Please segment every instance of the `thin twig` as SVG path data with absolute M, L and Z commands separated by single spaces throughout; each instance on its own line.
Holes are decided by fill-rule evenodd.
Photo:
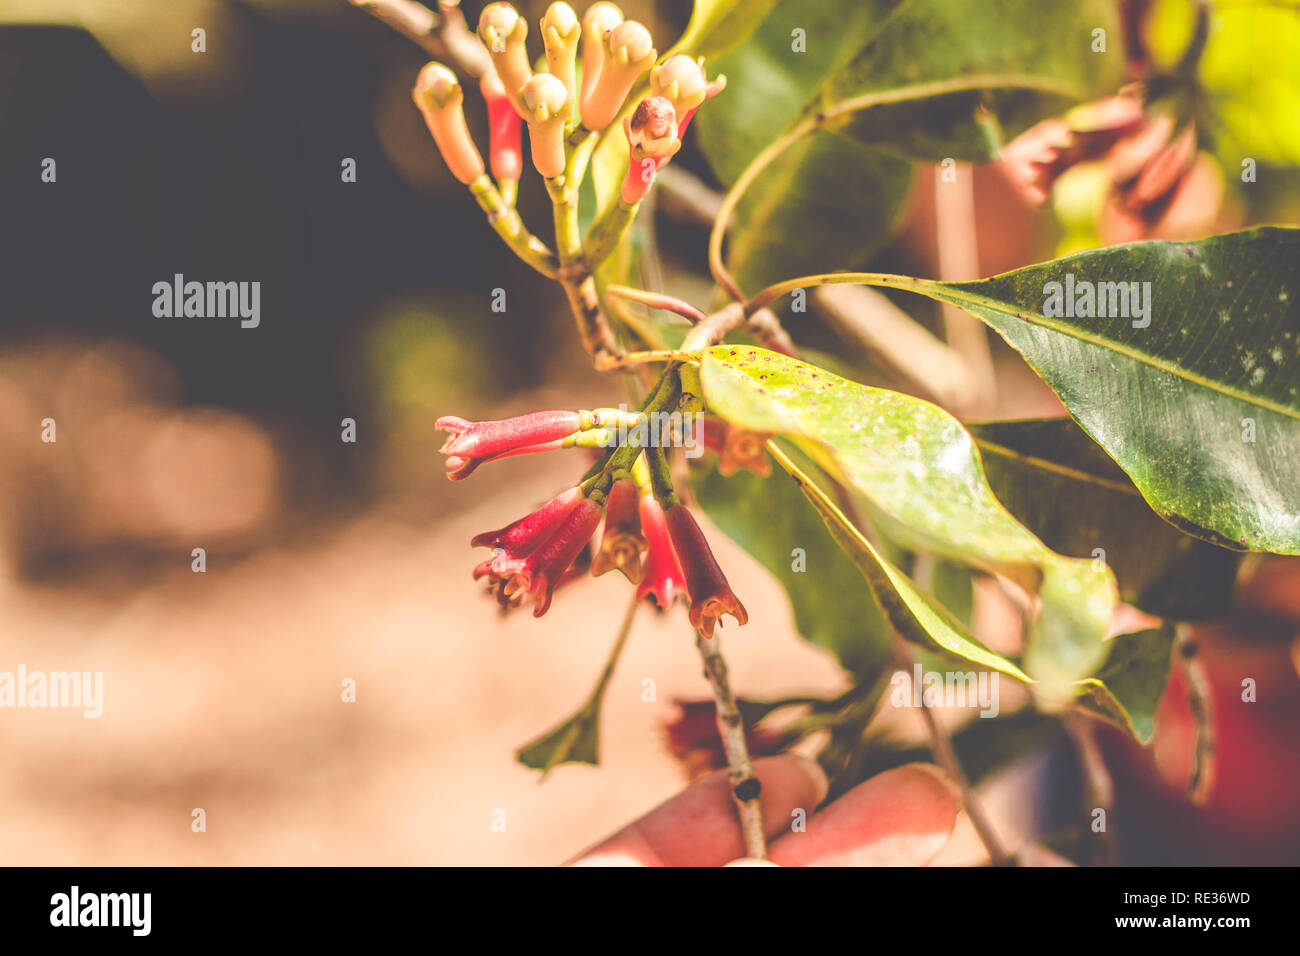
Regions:
M 1104 812 L 1104 824 L 1099 841 L 1087 841 L 1088 862 L 1098 865 L 1107 865 L 1114 857 L 1114 843 L 1109 820 L 1113 804 L 1114 792 L 1113 780 L 1097 742 L 1093 722 L 1079 714 L 1067 713 L 1063 720 L 1066 732 L 1075 748 L 1083 780 L 1083 807 L 1086 832 L 1090 833 L 1093 816 L 1098 809 Z
M 625 353 L 616 357 L 612 356 L 603 356 L 596 359 L 594 364 L 597 371 L 610 371 L 619 370 L 635 366 L 669 361 L 678 362 L 694 360 L 695 356 L 691 353 L 672 350 L 653 350 Z
M 817 287 L 811 297 L 818 310 L 846 341 L 865 348 L 925 398 L 959 414 L 964 412 L 972 391 L 971 373 L 967 364 L 956 350 L 931 333 L 883 294 L 871 288 L 841 285 Z
M 696 642 L 704 667 L 704 675 L 709 682 L 715 698 L 718 729 L 728 761 L 730 787 L 738 811 L 747 855 L 754 859 L 767 859 L 766 840 L 760 799 L 761 784 L 754 772 L 747 748 L 743 720 L 728 680 L 727 666 L 721 652 L 720 635 L 709 639 L 697 632 Z
M 671 311 L 688 319 L 693 323 L 702 322 L 706 317 L 704 312 L 687 302 L 671 295 L 614 284 L 605 286 L 606 295 L 634 301 L 652 308 Z
M 492 69 L 490 57 L 485 47 L 469 29 L 459 5 L 459 0 L 440 0 L 438 14 L 414 0 L 349 0 L 353 5 L 375 17 L 456 71 L 477 78 Z
M 944 281 L 979 279 L 978 249 L 973 181 L 974 171 L 969 165 L 963 164 L 955 170 L 955 181 L 945 181 L 943 168 L 935 168 L 934 187 L 937 278 Z M 962 409 L 969 414 L 988 414 L 996 405 L 996 380 L 986 327 L 980 320 L 954 305 L 944 303 L 942 307 L 945 337 L 969 369 L 967 385 L 970 390 Z
M 946 730 L 941 726 L 932 708 L 925 700 L 925 694 L 920 694 L 921 711 L 926 723 L 932 753 L 939 765 L 960 790 L 964 809 L 994 866 L 1003 866 L 1011 864 L 1011 859 L 992 824 L 961 766 Z M 894 641 L 895 656 L 908 672 L 912 673 L 917 660 L 914 651 L 895 634 Z
M 1199 658 L 1199 646 L 1194 642 L 1186 625 L 1179 624 L 1176 629 L 1176 658 L 1186 685 L 1186 692 L 1195 727 L 1192 768 L 1187 785 L 1188 798 L 1194 805 L 1203 806 L 1208 799 L 1214 784 L 1216 764 L 1216 745 L 1213 727 L 1212 691 L 1203 663 Z

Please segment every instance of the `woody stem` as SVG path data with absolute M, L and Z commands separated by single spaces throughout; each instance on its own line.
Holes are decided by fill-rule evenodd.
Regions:
M 746 854 L 750 858 L 762 860 L 768 858 L 760 798 L 761 784 L 754 772 L 746 743 L 743 721 L 728 679 L 727 665 L 721 651 L 720 636 L 707 638 L 697 632 L 696 643 L 704 668 L 704 675 L 709 682 L 715 699 L 718 731 L 727 757 L 731 792 L 737 807 Z

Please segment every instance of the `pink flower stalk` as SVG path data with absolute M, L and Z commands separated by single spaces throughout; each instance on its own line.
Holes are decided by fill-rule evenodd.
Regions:
M 641 496 L 639 506 L 641 525 L 647 544 L 647 553 L 641 581 L 636 594 L 638 602 L 648 598 L 662 611 L 672 606 L 678 595 L 689 597 L 686 580 L 669 536 L 664 512 L 651 493 Z
M 640 492 L 635 481 L 630 479 L 619 479 L 611 487 L 606 504 L 605 525 L 599 549 L 593 561 L 591 570 L 594 577 L 616 568 L 624 574 L 631 583 L 639 584 L 642 577 L 642 552 L 647 544 L 641 530 L 639 511 Z
M 498 75 L 494 69 L 484 74 L 480 81 L 480 88 L 487 105 L 489 120 L 489 163 L 493 176 L 499 181 L 517 181 L 522 174 L 522 120 Z
M 691 597 L 690 621 L 705 638 L 712 638 L 714 629 L 723 615 L 729 614 L 742 626 L 748 622 L 747 612 L 732 590 L 716 561 L 703 534 L 690 511 L 682 504 L 674 504 L 665 511 L 664 515 L 671 541 L 685 574 L 688 590 Z
M 492 557 L 475 569 L 475 578 L 491 573 L 502 574 L 511 562 L 520 561 L 534 551 L 572 512 L 582 499 L 581 489 L 575 486 L 558 495 L 531 513 L 498 530 L 478 534 L 471 541 L 471 547 L 488 547 L 494 549 Z
M 550 410 L 537 412 L 504 420 L 472 422 L 453 416 L 440 417 L 434 425 L 437 429 L 449 432 L 451 436 L 439 450 L 447 456 L 448 477 L 452 480 L 463 480 L 483 462 L 494 458 L 548 450 L 562 446 L 563 440 L 582 429 L 582 417 L 578 412 L 569 410 Z
M 534 617 L 541 617 L 549 608 L 554 590 L 575 560 L 588 544 L 600 521 L 603 509 L 601 505 L 589 498 L 583 496 L 554 531 L 526 557 L 514 572 L 505 586 L 504 595 L 516 606 L 529 602 L 534 602 Z

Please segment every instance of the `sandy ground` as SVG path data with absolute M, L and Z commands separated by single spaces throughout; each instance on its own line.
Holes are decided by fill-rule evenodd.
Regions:
M 524 501 L 542 499 L 570 478 L 571 463 L 559 459 L 518 469 L 522 483 L 424 531 L 376 517 L 351 523 L 326 540 L 298 550 L 267 549 L 231 564 L 213 557 L 203 575 L 182 567 L 134 590 L 5 586 L 5 669 L 103 671 L 105 708 L 97 720 L 68 709 L 0 711 L 0 741 L 7 769 L 0 784 L 0 854 L 10 864 L 538 864 L 559 861 L 681 787 L 681 772 L 661 746 L 659 731 L 675 696 L 707 696 L 684 614 L 641 614 L 607 695 L 601 745 L 603 767 L 561 766 L 545 783 L 513 761 L 514 748 L 554 725 L 585 698 L 601 666 L 631 592 L 617 574 L 583 582 L 561 593 L 544 619 L 517 613 L 504 618 L 470 580 L 470 534 L 505 523 Z M 722 541 L 718 548 L 756 623 L 726 635 L 737 690 L 762 695 L 839 686 L 837 665 L 793 635 L 785 600 L 750 560 Z M 193 809 L 206 812 L 206 832 L 191 831 Z M 343 681 L 356 680 L 356 703 L 343 702 Z M 655 681 L 654 703 L 642 701 L 645 680 Z
M 632 592 L 619 574 L 583 580 L 560 592 L 547 616 L 502 615 L 469 574 L 483 554 L 467 547 L 472 534 L 504 525 L 573 481 L 575 460 L 566 453 L 505 461 L 462 484 L 446 483 L 427 420 L 387 451 L 398 476 L 371 513 L 343 521 L 293 520 L 285 531 L 277 458 L 285 453 L 269 430 L 239 415 L 179 409 L 154 358 L 137 350 L 59 345 L 16 354 L 0 367 L 0 532 L 0 671 L 103 672 L 103 716 L 87 719 L 79 709 L 0 709 L 0 862 L 8 864 L 549 864 L 563 860 L 679 790 L 685 777 L 661 741 L 674 698 L 708 698 L 685 612 L 641 611 L 604 701 L 600 767 L 562 765 L 545 781 L 513 760 L 516 748 L 555 726 L 585 700 L 604 662 Z M 842 690 L 845 681 L 834 659 L 797 637 L 783 592 L 757 564 L 714 529 L 714 549 L 750 613 L 750 625 L 723 631 L 736 692 L 756 697 Z M 58 576 L 18 572 L 33 542 L 56 543 L 76 560 Z M 975 860 L 980 852 L 963 817 L 944 861 Z M 204 574 L 191 571 L 192 546 L 225 541 L 210 550 Z M 513 397 L 515 408 L 547 407 L 560 399 L 545 394 Z M 44 414 L 59 419 L 58 442 L 37 441 Z M 1018 789 L 1010 779 L 988 797 L 996 812 Z

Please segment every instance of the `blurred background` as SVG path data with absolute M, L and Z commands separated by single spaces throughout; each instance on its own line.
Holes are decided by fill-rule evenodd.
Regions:
M 490 419 L 542 407 L 592 407 L 626 400 L 621 384 L 593 373 L 576 340 L 562 293 L 505 252 L 467 191 L 449 176 L 409 98 L 425 53 L 342 0 L 0 0 L 0 670 L 103 671 L 105 703 L 100 720 L 66 710 L 0 710 L 0 862 L 7 864 L 544 864 L 560 861 L 679 789 L 684 775 L 661 741 L 675 698 L 707 697 L 681 610 L 665 618 L 642 612 L 605 699 L 601 767 L 562 766 L 544 783 L 514 761 L 514 750 L 572 712 L 598 675 L 628 595 L 608 577 L 582 582 L 586 600 L 559 600 L 546 617 L 504 616 L 470 579 L 470 535 L 505 523 L 573 481 L 574 460 L 547 456 L 509 460 L 460 485 L 445 481 L 433 420 L 441 414 Z M 1272 775 L 1275 816 L 1261 822 L 1259 806 L 1198 809 L 1167 839 L 1153 826 L 1139 862 L 1194 862 L 1178 855 L 1191 826 L 1229 835 L 1218 857 L 1260 862 L 1296 852 L 1300 695 L 1289 637 L 1268 644 L 1281 700 L 1263 757 L 1237 772 L 1243 792 L 1261 793 L 1250 773 Z M 761 696 L 842 690 L 846 681 L 833 657 L 797 638 L 783 593 L 753 561 L 715 532 L 718 553 L 753 622 L 726 639 L 737 692 Z M 981 223 L 978 270 L 987 275 L 1103 240 L 1069 217 L 1069 197 L 1032 211 L 1003 170 L 977 170 L 973 215 Z M 261 326 L 244 330 L 236 319 L 155 318 L 152 285 L 178 273 L 187 279 L 261 282 Z M 940 274 L 932 169 L 920 170 L 896 236 L 874 262 L 883 270 Z M 703 306 L 708 300 L 702 223 L 666 208 L 658 220 L 664 287 Z M 986 340 L 999 388 L 976 409 L 984 418 L 1057 414 L 1058 402 L 1000 342 Z M 1204 234 L 1260 220 L 1300 222 L 1295 181 L 1265 199 L 1227 194 L 1187 230 Z M 1027 833 L 1025 781 L 1043 785 L 1051 753 L 990 781 L 985 795 L 1007 828 Z M 1148 755 L 1126 753 L 1153 821 L 1178 800 L 1177 767 L 1163 777 Z M 690 0 L 624 1 L 666 49 L 688 21 Z M 834 324 L 815 314 L 790 317 L 797 338 L 843 352 Z M 1292 575 L 1269 626 L 1300 633 L 1300 585 Z M 526 175 L 519 208 L 530 223 L 550 216 L 542 183 Z M 964 819 L 944 861 L 977 862 L 982 851 Z M 717 187 L 691 140 L 675 166 Z M 1007 618 L 991 603 L 980 621 L 992 644 Z M 466 97 L 472 131 L 487 138 L 477 95 Z M 206 550 L 206 572 L 191 571 L 193 548 Z M 206 832 L 191 830 L 193 809 L 206 810 Z M 192 52 L 194 28 L 206 31 L 206 52 Z M 56 421 L 57 441 L 41 441 L 45 418 Z M 356 442 L 342 441 L 343 419 L 355 420 Z M 506 290 L 506 311 L 492 311 L 493 290 Z M 534 23 L 546 3 L 518 3 Z M 55 182 L 42 182 L 43 160 L 55 160 Z M 356 681 L 356 703 L 341 699 L 346 680 Z

